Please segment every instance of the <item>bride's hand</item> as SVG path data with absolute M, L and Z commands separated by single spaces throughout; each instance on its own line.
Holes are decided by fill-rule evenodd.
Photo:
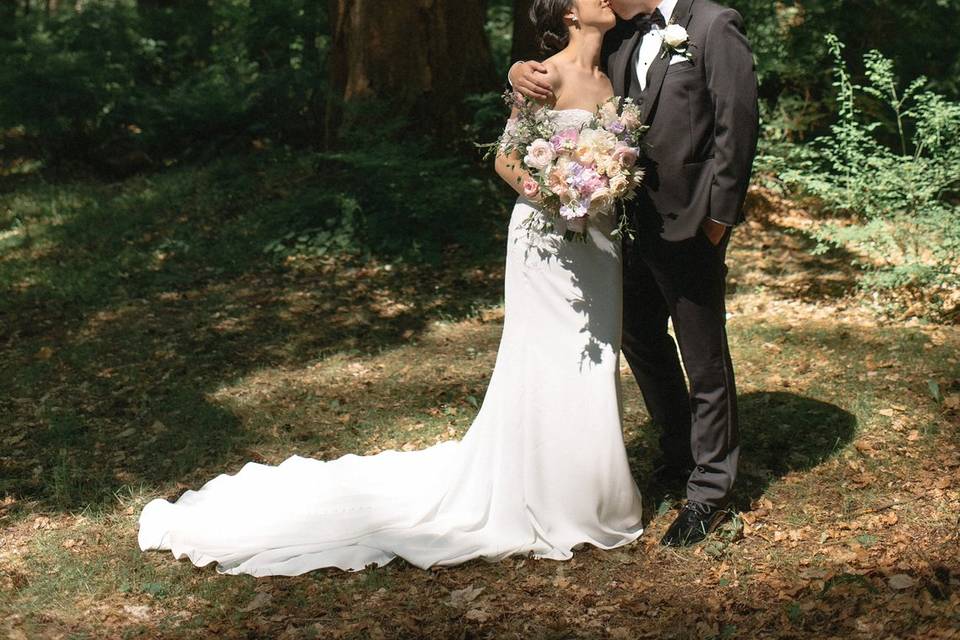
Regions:
M 541 102 L 548 100 L 553 95 L 553 87 L 547 78 L 548 68 L 543 64 L 536 61 L 516 62 L 508 72 L 508 77 L 514 89 L 528 98 Z

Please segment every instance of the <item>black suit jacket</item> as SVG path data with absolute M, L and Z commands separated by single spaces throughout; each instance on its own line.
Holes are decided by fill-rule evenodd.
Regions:
M 603 61 L 617 95 L 634 97 L 641 105 L 648 129 L 646 136 L 646 185 L 630 209 L 640 232 L 658 231 L 664 239 L 675 241 L 693 237 L 706 216 L 732 226 L 743 220 L 742 208 L 751 173 L 759 129 L 756 79 L 753 58 L 739 13 L 708 0 L 679 0 L 670 21 L 685 26 L 690 37 L 692 60 L 669 64 L 670 54 L 655 59 L 648 72 L 646 90 L 640 91 L 630 60 L 636 56 L 641 37 L 633 23 L 621 21 L 604 39 Z

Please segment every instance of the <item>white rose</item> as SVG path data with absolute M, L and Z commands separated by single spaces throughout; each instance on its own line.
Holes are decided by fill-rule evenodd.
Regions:
M 677 48 L 686 43 L 689 38 L 688 34 L 685 28 L 678 24 L 670 24 L 663 30 L 663 39 L 666 44 L 673 48 Z

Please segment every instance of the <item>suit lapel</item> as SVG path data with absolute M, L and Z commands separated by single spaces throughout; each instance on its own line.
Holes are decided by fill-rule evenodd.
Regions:
M 612 60 L 610 66 L 609 75 L 616 95 L 626 96 L 629 89 L 629 85 L 630 59 L 634 54 L 641 39 L 639 32 L 635 28 L 630 38 L 625 38 Z
M 643 122 L 647 123 L 653 107 L 657 100 L 663 84 L 664 79 L 668 69 L 671 56 L 670 54 L 663 55 L 662 50 L 648 70 L 646 89 L 643 94 L 643 103 L 641 113 Z M 679 0 L 671 17 L 671 22 L 687 27 L 692 17 L 691 6 L 695 0 Z

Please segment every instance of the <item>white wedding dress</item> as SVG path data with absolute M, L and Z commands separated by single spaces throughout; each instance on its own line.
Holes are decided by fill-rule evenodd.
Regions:
M 606 549 L 628 544 L 642 534 L 641 498 L 629 468 L 622 435 L 619 372 L 622 288 L 619 240 L 611 239 L 612 215 L 590 223 L 586 243 L 562 241 L 562 228 L 547 236 L 528 231 L 522 225 L 529 215 L 540 215 L 530 202 L 520 197 L 510 220 L 505 278 L 505 322 L 495 367 L 480 411 L 463 439 L 409 452 L 386 451 L 366 458 L 350 454 L 328 462 L 293 455 L 278 466 L 248 463 L 235 475 L 221 475 L 172 503 L 157 498 L 145 506 L 139 519 L 139 548 L 169 550 L 199 566 L 214 562 L 222 574 L 295 575 L 325 566 L 357 571 L 372 563 L 383 565 L 398 556 L 419 567 L 454 565 L 479 557 L 492 561 L 523 552 L 538 558 L 569 559 L 574 548 L 585 543 Z M 550 115 L 572 126 L 582 125 L 592 114 L 582 110 L 559 110 Z

